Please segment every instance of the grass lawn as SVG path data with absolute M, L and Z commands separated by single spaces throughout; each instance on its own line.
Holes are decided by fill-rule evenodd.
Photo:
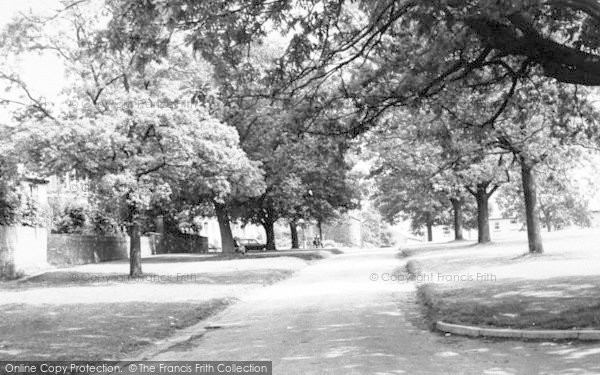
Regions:
M 546 252 L 540 256 L 527 256 L 527 244 L 524 238 L 505 239 L 488 245 L 475 245 L 471 243 L 452 243 L 444 245 L 425 246 L 405 250 L 404 254 L 410 257 L 408 268 L 418 284 L 419 297 L 425 308 L 425 312 L 431 323 L 440 320 L 451 323 L 473 325 L 485 327 L 533 329 L 567 329 L 586 328 L 600 329 L 600 249 L 597 242 L 599 232 L 578 230 L 546 234 L 544 241 Z
M 46 305 L 11 304 L 3 306 L 3 317 L 1 325 L 2 335 L 0 339 L 0 357 L 4 360 L 42 359 L 61 360 L 85 360 L 118 359 L 124 354 L 133 352 L 160 339 L 170 336 L 178 329 L 190 326 L 224 309 L 232 301 L 227 299 L 214 299 L 197 303 L 161 303 L 137 302 L 98 304 Z
M 88 360 L 119 359 L 132 355 L 158 340 L 171 336 L 179 329 L 191 326 L 223 310 L 237 298 L 253 290 L 288 277 L 308 264 L 307 260 L 320 258 L 310 254 L 300 257 L 279 255 L 275 257 L 237 257 L 225 259 L 198 255 L 170 255 L 154 256 L 143 260 L 144 277 L 134 280 L 127 278 L 128 261 L 120 261 L 86 265 L 53 271 L 20 281 L 0 282 L 0 360 L 40 360 L 49 359 Z

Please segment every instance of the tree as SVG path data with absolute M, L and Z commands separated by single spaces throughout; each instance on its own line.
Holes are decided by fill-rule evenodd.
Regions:
M 5 140 L 0 147 L 0 225 L 9 225 L 13 224 L 18 214 L 18 210 L 21 203 L 21 200 L 18 194 L 18 180 L 20 177 L 18 171 L 17 160 L 14 156 L 14 149 Z M 0 129 L 0 135 L 4 140 L 8 139 L 9 132 L 7 127 L 3 126 Z
M 322 225 L 336 218 L 350 210 L 359 208 L 360 193 L 357 176 L 351 175 L 351 167 L 353 162 L 346 157 L 346 141 L 342 139 L 333 139 L 325 137 L 316 137 L 303 134 L 305 155 L 302 164 L 303 169 L 299 172 L 305 193 L 299 196 L 294 207 L 291 207 L 290 211 L 285 214 L 291 226 L 295 226 L 298 220 L 316 221 L 319 232 L 319 236 L 322 241 Z
M 437 168 L 436 161 L 429 159 L 433 148 L 431 144 L 413 142 L 409 144 L 392 139 L 385 143 L 379 142 L 375 147 L 379 156 L 371 176 L 376 178 L 375 184 L 376 188 L 373 198 L 375 206 L 386 220 L 391 223 L 395 223 L 399 218 L 410 219 L 412 230 L 419 234 L 422 227 L 426 227 L 428 241 L 433 241 L 433 234 L 432 230 L 434 225 L 448 223 L 447 209 L 449 202 L 446 194 L 438 189 L 439 181 L 434 183 L 434 178 Z
M 345 160 L 342 141 L 305 135 L 296 136 L 285 130 L 288 123 L 279 121 L 270 127 L 274 133 L 271 139 L 269 133 L 255 133 L 248 138 L 245 144 L 250 156 L 261 161 L 265 172 L 266 188 L 264 194 L 238 204 L 236 216 L 247 222 L 252 222 L 263 226 L 267 235 L 267 249 L 275 249 L 274 225 L 277 220 L 286 219 L 293 224 L 300 220 L 315 220 L 323 223 L 337 214 L 358 206 L 358 200 L 351 180 L 348 175 L 350 169 Z M 250 143 L 250 138 L 258 143 L 254 148 Z
M 590 225 L 590 216 L 586 196 L 590 196 L 579 186 L 584 185 L 572 172 L 572 165 L 580 165 L 585 168 L 576 149 L 571 148 L 554 154 L 538 166 L 538 177 L 537 202 L 539 206 L 539 218 L 549 232 L 553 230 L 558 230 L 573 224 L 585 227 Z M 521 182 L 517 180 L 501 189 L 497 200 L 504 217 L 516 219 L 525 222 L 525 209 L 522 197 L 523 192 Z
M 447 128 L 440 140 L 442 145 L 443 153 L 437 156 L 442 160 L 450 159 L 446 167 L 438 171 L 438 179 L 441 183 L 439 190 L 445 191 L 448 195 L 453 207 L 455 227 L 455 240 L 461 240 L 462 236 L 459 230 L 462 225 L 463 218 L 462 213 L 463 209 L 466 205 L 465 191 L 473 197 L 476 203 L 478 239 L 479 244 L 491 242 L 489 223 L 489 200 L 501 185 L 511 178 L 503 154 L 497 155 L 495 149 L 489 150 L 481 147 L 479 137 L 464 133 L 464 129 L 458 128 Z
M 589 135 L 596 133 L 593 115 L 594 109 L 586 102 L 579 99 L 576 90 L 564 85 L 549 85 L 545 79 L 531 80 L 515 91 L 513 97 L 507 103 L 507 111 L 498 120 L 493 129 L 493 136 L 497 139 L 495 143 L 498 147 L 511 152 L 519 163 L 520 168 L 528 235 L 529 253 L 543 253 L 543 248 L 540 231 L 536 179 L 536 168 L 553 154 L 561 151 L 568 144 L 589 143 Z
M 375 150 L 380 155 L 382 168 L 389 168 L 397 175 L 399 185 L 415 183 L 419 186 L 429 186 L 430 192 L 437 196 L 436 200 L 443 202 L 442 206 L 452 206 L 456 240 L 462 239 L 462 229 L 464 216 L 468 203 L 467 197 L 470 192 L 477 200 L 479 243 L 490 242 L 488 218 L 488 200 L 498 187 L 506 178 L 505 174 L 507 166 L 502 155 L 495 155 L 495 149 L 489 150 L 485 147 L 485 139 L 471 126 L 467 126 L 443 111 L 434 108 L 428 111 L 422 109 L 399 111 L 389 119 L 395 124 L 384 123 L 382 128 L 374 138 Z M 407 195 L 417 201 L 420 197 L 413 192 Z M 388 194 L 381 194 L 383 199 L 394 199 Z
M 274 223 L 280 219 L 289 220 L 292 237 L 297 237 L 295 224 L 299 219 L 325 221 L 336 213 L 356 206 L 355 197 L 348 174 L 349 168 L 344 159 L 345 151 L 349 148 L 345 137 L 331 138 L 299 131 L 299 120 L 311 109 L 310 105 L 295 107 L 280 101 L 275 101 L 263 93 L 271 91 L 273 80 L 267 71 L 275 66 L 276 59 L 283 51 L 274 43 L 263 45 L 247 42 L 244 54 L 238 55 L 239 46 L 232 46 L 211 53 L 207 58 L 214 66 L 211 88 L 202 93 L 203 101 L 208 103 L 213 98 L 218 105 L 211 105 L 211 113 L 237 128 L 240 135 L 240 144 L 249 157 L 261 165 L 265 175 L 266 190 L 250 199 L 233 199 L 216 206 L 217 216 L 222 218 L 222 228 L 228 229 L 228 221 L 233 218 L 263 226 L 266 233 L 268 249 L 275 249 Z
M 77 78 L 66 93 L 73 103 L 69 108 L 59 107 L 55 113 L 32 98 L 33 113 L 19 118 L 25 124 L 17 135 L 19 144 L 28 151 L 32 168 L 39 168 L 46 173 L 75 169 L 99 182 L 105 191 L 110 191 L 123 208 L 121 217 L 130 227 L 131 276 L 141 274 L 139 234 L 141 222 L 153 199 L 168 199 L 172 191 L 194 190 L 197 195 L 204 198 L 208 195 L 217 202 L 242 190 L 249 194 L 261 189 L 261 174 L 256 163 L 251 163 L 239 145 L 239 137 L 235 129 L 224 124 L 210 115 L 205 107 L 194 102 L 198 75 L 179 73 L 190 64 L 184 54 L 172 53 L 173 59 L 141 69 L 135 64 L 145 51 L 141 49 L 131 50 L 117 50 L 106 38 L 106 30 L 93 21 L 82 4 L 77 3 L 65 9 L 55 21 L 68 21 L 67 26 L 52 28 L 50 24 L 39 19 L 22 17 L 12 24 L 12 30 L 24 33 L 23 37 L 9 46 L 17 52 L 39 49 L 56 51 L 64 58 L 69 73 Z M 61 30 L 58 35 L 50 34 L 55 30 Z
M 140 221 L 145 211 L 149 209 L 152 200 L 158 196 L 168 200 L 171 191 L 189 182 L 198 187 L 198 181 L 202 181 L 205 188 L 215 190 L 219 187 L 222 194 L 227 195 L 233 191 L 227 180 L 227 171 L 249 170 L 253 167 L 237 144 L 237 135 L 235 130 L 213 119 L 203 117 L 200 112 L 192 111 L 184 112 L 168 109 L 134 109 L 124 112 L 115 111 L 92 118 L 78 117 L 58 122 L 42 122 L 28 124 L 29 131 L 22 135 L 22 145 L 30 151 L 32 164 L 30 168 L 36 167 L 43 171 L 57 172 L 75 169 L 99 181 L 104 187 L 104 196 L 115 197 L 114 203 L 122 202 L 123 211 L 121 218 L 132 227 L 130 232 L 132 251 L 132 274 L 140 274 L 141 267 L 135 260 L 139 242 Z
M 383 216 L 389 223 L 393 223 L 397 222 L 399 218 L 410 219 L 413 232 L 420 234 L 424 226 L 426 228 L 428 241 L 433 241 L 433 226 L 448 223 L 447 208 L 440 199 L 444 196 L 437 195 L 423 186 L 418 187 L 419 180 L 413 185 L 408 186 L 404 184 L 399 180 L 391 176 L 379 177 L 380 185 L 378 189 L 380 193 L 374 197 L 375 204 Z M 411 178 L 410 181 L 415 181 L 412 176 L 402 175 Z M 384 199 L 383 200 L 383 196 L 388 196 Z
M 331 90 L 325 82 L 336 82 L 337 95 L 327 95 L 314 113 L 323 118 L 347 118 L 341 129 L 337 128 L 330 133 L 357 135 L 383 122 L 397 107 L 429 105 L 429 101 L 439 101 L 447 112 L 460 113 L 463 108 L 451 98 L 458 93 L 463 98 L 476 89 L 488 100 L 475 112 L 481 116 L 472 124 L 488 133 L 500 119 L 503 113 L 514 107 L 521 85 L 527 85 L 528 78 L 537 81 L 548 78 L 545 89 L 563 90 L 563 86 L 557 83 L 597 86 L 600 82 L 599 30 L 600 4 L 587 0 L 545 0 L 502 2 L 488 0 L 475 3 L 460 1 L 423 2 L 382 0 L 366 2 L 320 1 L 317 7 L 312 0 L 292 7 L 289 1 L 240 2 L 220 7 L 217 14 L 212 12 L 200 13 L 200 7 L 181 8 L 179 3 L 171 2 L 126 8 L 133 10 L 118 19 L 125 19 L 136 32 L 159 25 L 169 28 L 188 31 L 190 41 L 203 43 L 207 38 L 212 48 L 229 44 L 243 45 L 250 34 L 239 20 L 252 19 L 252 31 L 261 37 L 266 29 L 267 19 L 275 20 L 275 24 L 291 32 L 290 44 L 275 74 L 288 82 L 277 92 L 284 92 L 299 100 L 314 98 L 316 93 Z M 530 252 L 542 252 L 536 216 L 535 167 L 537 160 L 520 151 L 515 154 L 520 164 L 529 224 Z M 235 40 L 219 37 L 215 30 L 231 30 L 237 26 L 240 32 Z M 331 103 L 347 102 L 345 117 L 340 114 Z M 512 152 L 503 135 L 499 133 L 496 145 Z M 480 189 L 480 201 L 490 192 Z M 203 27 L 208 22 L 213 29 Z
M 405 68 L 418 72 L 422 68 L 432 71 L 433 82 L 438 84 L 490 66 L 513 65 L 527 60 L 529 64 L 542 67 L 541 73 L 562 82 L 596 85 L 600 82 L 599 56 L 591 52 L 598 47 L 598 32 L 595 26 L 600 20 L 600 4 L 591 0 L 545 0 L 498 2 L 489 0 L 473 3 L 462 1 L 445 1 L 430 3 L 386 0 L 357 2 L 325 0 L 296 3 L 289 0 L 218 2 L 199 4 L 191 0 L 181 1 L 151 1 L 140 4 L 132 0 L 115 1 L 112 23 L 114 32 L 127 30 L 133 38 L 125 39 L 160 49 L 172 30 L 186 30 L 191 42 L 197 43 L 203 50 L 214 50 L 230 44 L 241 45 L 249 39 L 263 36 L 270 26 L 269 21 L 286 29 L 295 31 L 288 50 L 302 72 L 298 77 L 305 77 L 308 71 L 317 72 L 321 76 L 327 76 L 328 69 L 320 71 L 320 67 L 340 68 L 359 58 L 366 59 L 384 50 L 378 48 L 389 43 L 393 44 L 399 56 L 407 52 L 405 59 L 412 59 L 413 64 Z M 417 62 L 430 58 L 435 53 L 438 57 L 421 66 Z M 422 50 L 432 51 L 423 56 Z
M 593 114 L 595 110 L 588 102 L 577 95 L 577 90 L 567 85 L 550 84 L 547 79 L 514 80 L 511 90 L 511 95 L 507 97 L 491 92 L 489 88 L 475 87 L 469 95 L 464 95 L 457 89 L 450 90 L 427 103 L 435 111 L 440 109 L 453 119 L 452 123 L 456 125 L 451 132 L 458 133 L 459 142 L 458 155 L 464 154 L 465 149 L 475 151 L 475 164 L 481 164 L 482 160 L 490 159 L 492 168 L 497 161 L 499 168 L 506 171 L 506 182 L 510 181 L 510 167 L 517 162 L 520 167 L 521 180 L 523 184 L 523 198 L 525 203 L 530 253 L 539 253 L 543 251 L 538 222 L 535 175 L 535 166 L 562 147 L 569 144 L 589 144 L 597 130 Z M 469 191 L 476 197 L 480 205 L 480 213 L 486 209 L 489 196 L 498 188 L 490 185 L 491 179 L 475 178 L 475 187 L 469 187 Z M 502 111 L 497 113 L 492 121 L 479 122 L 476 118 L 496 107 L 501 107 Z M 485 228 L 486 221 L 480 214 L 480 222 L 485 230 L 480 230 L 480 240 L 486 241 L 490 238 L 484 234 L 490 230 Z M 477 148 L 465 147 L 464 142 L 469 139 L 476 142 Z M 513 160 L 507 163 L 505 156 Z M 453 139 L 448 134 L 444 138 Z

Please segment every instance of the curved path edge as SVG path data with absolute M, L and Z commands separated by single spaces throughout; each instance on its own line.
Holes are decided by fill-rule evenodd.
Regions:
M 442 332 L 465 336 L 474 337 L 512 338 L 513 339 L 536 339 L 557 340 L 574 339 L 584 341 L 600 341 L 600 330 L 527 330 L 499 328 L 482 328 L 474 326 L 461 325 L 448 323 L 441 321 L 437 321 L 435 325 L 436 329 Z

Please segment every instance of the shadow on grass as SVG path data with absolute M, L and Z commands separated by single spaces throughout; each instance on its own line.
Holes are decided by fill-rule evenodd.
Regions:
M 541 280 L 512 279 L 500 282 L 470 282 L 450 285 L 440 284 L 419 285 L 419 296 L 426 309 L 427 316 L 431 323 L 440 320 L 451 323 L 491 327 L 504 327 L 524 329 L 564 329 L 587 328 L 600 329 L 600 276 L 584 276 L 580 277 L 559 277 Z
M 2 306 L 4 318 L 0 322 L 0 360 L 15 360 L 19 359 L 38 360 L 50 359 L 55 360 L 115 360 L 174 334 L 177 330 L 191 326 L 223 310 L 234 301 L 227 299 L 214 299 L 200 303 L 119 303 L 63 305 L 36 305 L 18 304 Z
M 252 259 L 274 258 L 285 257 L 294 257 L 306 260 L 314 260 L 323 259 L 322 255 L 315 251 L 267 251 L 265 252 L 249 252 L 244 255 L 240 254 L 223 254 L 219 253 L 207 254 L 172 254 L 156 255 L 142 259 L 142 264 L 181 263 L 186 263 L 229 260 Z M 123 260 L 111 261 L 112 264 L 129 264 L 128 258 Z
M 189 273 L 178 275 L 147 273 L 138 278 L 131 278 L 127 275 L 122 273 L 87 273 L 64 270 L 49 272 L 17 282 L 0 283 L 0 290 L 16 290 L 21 291 L 39 288 L 93 286 L 104 287 L 114 285 L 149 283 L 159 283 L 163 285 L 198 285 L 215 284 L 222 285 L 245 284 L 253 284 L 268 285 L 291 276 L 294 271 L 277 269 L 261 269 L 255 270 L 225 272 L 217 273 Z

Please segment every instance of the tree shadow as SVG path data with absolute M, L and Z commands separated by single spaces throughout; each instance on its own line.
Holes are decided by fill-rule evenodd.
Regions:
M 438 320 L 442 320 L 452 323 L 506 328 L 537 329 L 563 329 L 586 328 L 600 329 L 600 276 L 581 276 L 579 277 L 557 277 L 540 280 L 517 278 L 495 282 L 473 282 L 430 285 L 432 315 Z

